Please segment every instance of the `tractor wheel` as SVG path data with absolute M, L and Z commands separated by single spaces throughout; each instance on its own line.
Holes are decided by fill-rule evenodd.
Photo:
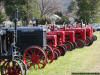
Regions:
M 77 43 L 75 42 L 72 44 L 74 45 L 74 49 L 77 48 Z
M 5 61 L 5 62 L 2 66 L 1 71 L 1 75 L 23 75 L 23 69 L 21 65 L 18 61 L 14 60 L 12 61 Z
M 63 45 L 61 45 L 65 48 L 65 52 L 67 52 L 67 49 L 65 44 Z
M 0 59 L 0 64 L 2 65 L 5 61 L 5 59 Z
M 57 49 L 53 50 L 56 52 L 57 52 L 59 58 L 60 54 L 60 51 Z
M 54 59 L 54 52 L 50 46 L 48 44 L 46 49 L 45 52 L 47 56 L 47 61 L 48 63 L 52 63 Z
M 40 47 L 36 46 L 32 46 L 28 48 L 24 51 L 23 60 L 29 69 L 30 68 L 33 66 L 34 69 L 41 69 L 45 67 L 47 62 L 47 57 L 45 53 Z
M 66 49 L 62 46 L 57 46 L 57 48 L 60 52 L 60 56 L 64 56 L 66 52 Z
M 93 44 L 93 40 L 88 37 L 86 37 L 85 45 L 88 46 L 92 45 Z
M 97 40 L 97 36 L 95 35 L 94 34 L 95 40 L 96 41 Z
M 78 48 L 83 48 L 85 46 L 85 42 L 82 40 L 77 40 L 76 43 Z
M 57 60 L 59 55 L 58 54 L 55 50 L 54 52 L 54 60 Z
M 0 65 L 2 61 L 3 60 L 0 60 Z
M 5 61 L 5 59 L 0 59 L 0 69 L 1 71 L 1 67 Z
M 97 36 L 95 35 L 94 34 L 92 38 L 94 42 L 95 41 L 97 40 Z
M 66 42 L 64 43 L 66 47 L 67 51 L 72 51 L 74 46 L 73 43 L 68 41 L 69 42 Z
M 16 60 L 22 65 L 23 71 L 23 75 L 27 75 L 27 66 L 24 62 L 23 60 Z

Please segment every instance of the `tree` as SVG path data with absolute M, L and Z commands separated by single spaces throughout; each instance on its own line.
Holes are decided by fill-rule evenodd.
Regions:
M 57 20 L 56 23 L 57 24 L 63 25 L 63 23 L 69 24 L 71 22 L 67 19 L 69 18 L 65 16 L 62 16 L 61 19 Z
M 2 23 L 5 19 L 5 14 L 0 11 L 0 23 Z
M 77 10 L 77 4 L 75 0 L 72 0 L 72 1 L 69 6 L 68 8 L 68 12 L 71 13 L 72 13 L 72 12 Z
M 49 24 L 51 23 L 51 19 L 47 17 L 43 16 L 45 17 L 42 17 L 39 21 L 40 26 L 41 25 L 45 25 L 46 23 Z
M 9 17 L 10 16 L 11 21 L 14 17 L 14 16 L 13 12 L 12 12 L 14 8 L 18 8 L 19 10 L 19 20 L 25 21 L 23 22 L 27 24 L 25 25 L 28 25 L 30 20 L 30 19 L 37 18 L 37 17 L 39 14 L 37 6 L 37 0 L 12 0 L 8 1 L 10 0 L 5 0 L 5 3 L 6 13 Z
M 81 21 L 89 23 L 93 21 L 93 17 L 94 19 L 95 17 L 96 16 L 99 5 L 98 2 L 99 4 L 100 0 L 77 0 L 77 2 L 79 10 L 77 11 L 78 21 L 79 21 L 83 20 Z
M 4 8 L 4 1 L 2 0 L 0 0 L 0 23 L 2 23 L 5 19 L 6 16 Z
M 40 17 L 42 17 L 47 14 L 52 13 L 53 13 L 58 9 L 57 2 L 56 0 L 38 0 L 38 4 L 40 11 Z

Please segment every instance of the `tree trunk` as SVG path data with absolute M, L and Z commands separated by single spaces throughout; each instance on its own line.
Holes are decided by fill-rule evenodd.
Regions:
M 0 3 L 0 11 L 3 13 L 5 13 L 4 3 L 5 2 L 1 0 Z

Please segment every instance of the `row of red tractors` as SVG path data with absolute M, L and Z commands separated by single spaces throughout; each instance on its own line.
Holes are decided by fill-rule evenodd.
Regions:
M 97 40 L 97 38 L 93 33 L 93 28 L 92 27 L 87 25 L 83 27 L 79 26 L 81 25 L 76 25 L 76 27 L 70 26 L 67 27 L 67 28 L 64 26 L 56 28 L 57 27 L 51 26 L 51 27 L 49 31 L 47 33 L 47 44 L 52 47 L 52 49 L 54 52 L 54 59 L 56 59 L 60 56 L 64 56 L 66 52 L 67 51 L 71 51 L 75 49 L 76 48 L 83 48 L 84 46 L 88 46 L 92 45 L 95 40 Z

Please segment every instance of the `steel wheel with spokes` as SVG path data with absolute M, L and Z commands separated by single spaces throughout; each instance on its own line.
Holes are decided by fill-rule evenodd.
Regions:
M 6 62 L 2 65 L 1 70 L 1 75 L 23 75 L 23 69 L 20 63 L 15 60 L 11 61 L 4 61 Z
M 52 63 L 54 59 L 54 52 L 50 46 L 48 44 L 46 49 L 45 52 L 47 56 L 47 61 L 48 63 Z
M 47 62 L 47 57 L 45 53 L 40 47 L 36 46 L 32 46 L 28 48 L 24 51 L 24 55 L 23 59 L 29 69 L 30 68 L 33 66 L 34 69 L 41 69 L 45 67 Z
M 17 60 L 21 65 L 23 69 L 23 75 L 27 75 L 27 66 L 24 62 L 23 60 Z

